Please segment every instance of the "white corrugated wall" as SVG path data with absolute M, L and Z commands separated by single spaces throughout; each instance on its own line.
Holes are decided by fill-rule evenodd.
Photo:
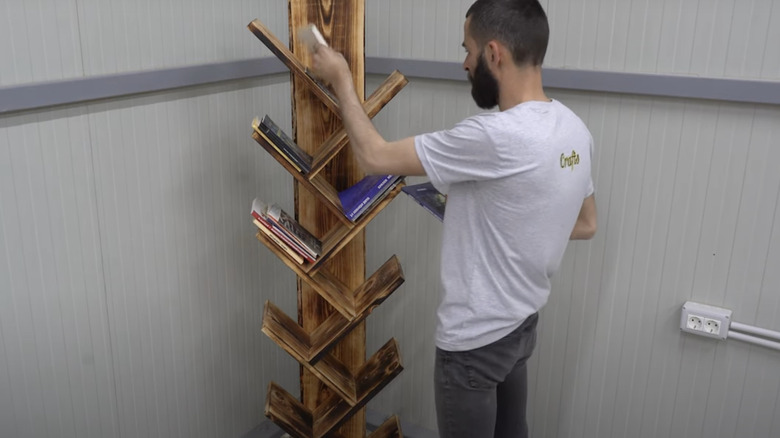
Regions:
M 679 309 L 687 299 L 731 308 L 737 321 L 780 330 L 780 173 L 776 163 L 780 134 L 780 108 L 774 106 L 552 90 L 547 93 L 572 107 L 588 124 L 596 140 L 597 160 L 594 172 L 601 226 L 594 241 L 571 243 L 540 324 L 538 346 L 531 364 L 530 422 L 535 437 L 780 437 L 780 353 L 731 341 L 720 342 L 680 334 Z M 780 4 L 772 1 L 625 1 L 621 0 L 551 1 L 543 2 L 550 19 L 552 35 L 546 65 L 555 68 L 780 81 Z M 370 227 L 367 247 L 398 253 L 407 275 L 406 285 L 369 319 L 369 339 L 376 349 L 390 333 L 398 336 L 407 365 L 405 373 L 373 402 L 377 411 L 400 412 L 403 419 L 435 428 L 432 386 L 434 320 L 440 224 L 407 199 L 395 203 Z M 462 22 L 471 1 L 368 1 L 367 52 L 371 56 L 462 61 Z M 468 85 L 413 80 L 408 89 L 375 120 L 388 138 L 412 135 L 426 130 L 446 128 L 477 110 L 470 102 Z M 373 262 L 376 267 L 386 255 L 381 253 Z
M 240 436 L 261 421 L 266 385 L 272 379 L 297 393 L 296 362 L 259 332 L 262 303 L 268 298 L 295 315 L 294 276 L 254 239 L 247 208 L 255 195 L 292 207 L 291 179 L 248 138 L 250 117 L 270 112 L 284 126 L 290 125 L 289 82 L 281 76 L 0 117 L 0 437 Z M 595 174 L 601 229 L 594 241 L 571 244 L 541 323 L 538 347 L 531 365 L 531 422 L 535 437 L 772 437 L 780 435 L 780 353 L 756 347 L 684 336 L 677 330 L 680 304 L 689 299 L 732 308 L 736 320 L 780 331 L 780 175 L 776 165 L 779 107 L 549 90 L 581 115 L 596 137 L 598 158 Z M 5 0 L 0 11 L 0 86 L 235 60 L 269 54 L 244 27 L 252 18 L 261 17 L 282 40 L 287 40 L 286 1 L 42 1 Z M 770 0 L 628 1 L 545 1 L 552 27 L 549 67 L 780 81 L 780 5 Z M 402 196 L 368 227 L 368 271 L 398 253 L 407 282 L 368 318 L 369 355 L 392 336 L 400 341 L 405 370 L 368 407 L 431 429 L 435 428 L 431 379 L 441 224 Z M 461 61 L 462 19 L 471 0 L 367 0 L 367 56 Z M 444 128 L 475 112 L 466 84 L 415 80 L 376 119 L 380 130 L 391 138 Z
M 292 178 L 270 160 L 251 138 L 251 117 L 270 112 L 281 125 L 290 126 L 289 80 L 284 75 L 0 117 L 0 437 L 174 437 L 241 436 L 262 421 L 266 387 L 272 378 L 297 393 L 296 362 L 259 332 L 263 302 L 269 298 L 294 315 L 296 302 L 294 276 L 256 240 L 248 209 L 255 195 L 292 207 Z M 243 59 L 270 55 L 245 27 L 255 17 L 272 17 L 268 24 L 283 40 L 287 33 L 285 2 L 155 1 L 7 1 L 0 3 L 0 86 L 5 86 Z

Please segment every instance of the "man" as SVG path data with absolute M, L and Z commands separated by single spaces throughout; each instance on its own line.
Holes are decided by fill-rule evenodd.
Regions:
M 542 87 L 541 67 L 550 34 L 546 14 L 537 0 L 477 0 L 466 13 L 463 42 L 467 55 L 463 65 L 472 84 L 472 97 L 482 109 L 498 107 L 500 111 L 469 117 L 451 129 L 391 142 L 384 140 L 364 113 L 353 87 L 350 72 L 343 57 L 326 46 L 313 46 L 314 73 L 331 85 L 340 102 L 340 109 L 357 161 L 367 173 L 427 175 L 439 190 L 449 195 L 444 223 L 441 273 L 442 297 L 437 311 L 436 360 L 434 382 L 439 433 L 444 437 L 527 437 L 526 414 L 526 362 L 534 347 L 538 310 L 546 303 L 550 290 L 550 278 L 558 268 L 569 239 L 590 239 L 596 231 L 596 210 L 591 173 L 592 137 L 583 122 L 560 102 L 547 98 Z

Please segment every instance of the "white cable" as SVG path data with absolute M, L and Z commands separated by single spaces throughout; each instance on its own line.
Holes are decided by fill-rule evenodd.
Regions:
M 780 342 L 777 342 L 761 338 L 747 334 L 736 332 L 729 330 L 727 336 L 729 339 L 733 339 L 753 344 L 780 351 Z
M 763 337 L 768 338 L 775 341 L 780 341 L 780 332 L 774 331 L 736 322 L 731 322 L 730 329 L 745 333 L 759 336 Z

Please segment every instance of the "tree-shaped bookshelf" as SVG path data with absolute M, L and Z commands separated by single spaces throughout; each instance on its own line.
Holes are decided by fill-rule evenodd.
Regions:
M 348 137 L 339 120 L 338 104 L 329 91 L 310 76 L 305 66 L 309 59 L 308 52 L 297 36 L 297 29 L 309 23 L 315 23 L 326 36 L 331 46 L 343 53 L 350 65 L 360 98 L 364 98 L 364 0 L 347 0 L 336 2 L 321 0 L 289 0 L 291 51 L 257 19 L 247 26 L 290 70 L 293 84 L 293 126 L 295 142 L 313 157 L 312 169 L 304 174 L 293 166 L 261 135 L 254 131 L 253 138 L 294 177 L 297 221 L 322 241 L 322 254 L 313 262 L 298 263 L 261 231 L 256 236 L 298 276 L 298 322 L 293 320 L 271 302 L 266 303 L 263 315 L 262 331 L 302 364 L 300 401 L 275 383 L 270 384 L 266 400 L 265 414 L 287 432 L 296 437 L 323 437 L 364 438 L 366 433 L 364 405 L 402 370 L 397 342 L 393 338 L 366 361 L 365 318 L 404 282 L 403 275 L 397 256 L 393 256 L 366 281 L 364 228 L 401 191 L 402 182 L 355 222 L 350 221 L 343 212 L 337 192 L 355 183 L 362 177 L 347 145 Z M 407 83 L 406 77 L 395 71 L 363 104 L 368 117 L 374 117 Z M 402 436 L 398 418 L 393 416 L 371 434 L 373 438 Z

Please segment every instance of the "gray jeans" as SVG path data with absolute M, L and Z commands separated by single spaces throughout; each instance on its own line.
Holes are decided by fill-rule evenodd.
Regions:
M 525 438 L 529 435 L 526 418 L 527 380 L 526 363 L 535 346 L 538 314 L 533 314 L 510 334 L 492 344 L 469 351 L 453 352 L 437 349 L 434 374 L 435 396 L 438 427 L 441 438 Z

